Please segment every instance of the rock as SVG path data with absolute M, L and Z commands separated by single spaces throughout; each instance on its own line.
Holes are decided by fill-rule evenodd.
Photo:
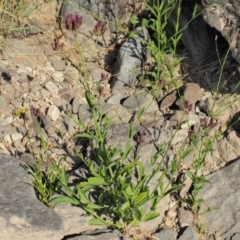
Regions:
M 77 86 L 75 85 L 78 84 L 80 79 L 80 74 L 78 70 L 74 67 L 70 65 L 71 66 L 67 66 L 65 71 L 64 74 L 64 81 L 65 81 L 71 85 L 73 86 Z
M 45 88 L 50 92 L 53 94 L 56 94 L 57 96 L 59 89 L 56 84 L 51 81 L 49 81 L 45 84 Z
M 203 146 L 202 147 L 202 142 L 200 141 L 196 142 L 198 143 L 191 142 L 190 146 L 189 147 L 189 151 L 190 151 L 183 159 L 184 164 L 188 167 L 186 168 L 191 168 L 192 165 L 195 160 L 200 156 L 200 152 Z
M 169 126 L 172 127 L 180 125 L 182 123 L 187 121 L 188 119 L 188 114 L 185 112 L 180 110 L 176 110 L 178 111 L 175 111 L 173 115 L 171 117 L 169 121 Z
M 171 145 L 175 145 L 180 142 L 185 141 L 183 140 L 187 139 L 188 135 L 188 129 L 179 129 L 181 130 L 177 130 L 175 135 L 174 136 L 173 141 L 172 139 Z
M 148 41 L 150 37 L 147 29 L 138 27 L 135 31 L 136 37 L 131 37 L 126 41 L 122 45 L 119 51 L 116 64 L 114 70 L 114 76 L 112 82 L 112 86 L 113 90 L 117 90 L 121 89 L 125 86 L 134 86 L 137 81 L 136 77 L 141 73 L 141 69 L 147 57 L 146 41 Z
M 87 76 L 89 81 L 92 82 L 98 83 L 99 82 L 102 80 L 103 81 L 108 82 L 109 78 L 110 80 L 111 75 L 110 73 L 103 69 L 99 68 L 98 68 L 94 65 L 96 64 L 90 63 L 86 65 L 87 72 Z
M 182 207 L 178 209 L 178 219 L 179 223 L 182 228 L 189 226 L 192 226 L 193 224 L 193 215 L 191 211 L 183 208 L 184 207 Z
M 47 131 L 50 127 L 51 129 L 52 123 L 52 122 L 50 118 L 48 117 L 50 116 L 45 115 L 41 115 L 40 118 L 44 127 L 44 129 Z
M 153 237 L 157 239 L 170 240 L 177 240 L 177 233 L 170 229 L 161 229 L 160 232 L 153 234 Z
M 240 16 L 238 1 L 230 1 L 230 2 L 225 0 L 223 1 L 214 3 L 214 5 L 211 5 L 212 2 L 209 0 L 203 0 L 201 1 L 205 9 L 203 16 L 204 21 L 206 22 L 212 27 L 218 30 L 221 34 L 226 40 L 231 48 L 232 55 L 240 64 L 239 44 L 238 23 Z M 229 26 L 228 22 L 232 23 Z
M 200 209 L 199 213 L 206 213 L 200 215 L 200 219 L 207 227 L 209 231 L 213 233 L 220 230 L 222 234 L 222 238 L 230 240 L 234 236 L 240 235 L 240 220 L 239 216 L 240 208 L 240 201 L 236 201 L 239 199 L 240 193 L 239 187 L 240 183 L 239 170 L 240 172 L 240 159 L 238 159 L 221 169 L 217 171 L 206 176 L 206 180 L 210 181 L 210 184 L 205 184 L 196 197 L 203 199 Z M 210 209 L 210 211 L 206 212 L 207 209 Z
M 72 112 L 76 114 L 77 113 L 78 113 L 79 106 L 82 104 L 86 103 L 86 99 L 80 96 L 76 96 L 73 100 L 72 105 Z
M 75 124 L 74 121 L 71 117 L 67 116 L 63 118 L 63 121 L 66 126 L 67 129 L 69 134 L 72 135 L 75 133 L 74 125 L 75 126 L 76 126 L 76 122 Z
M 164 119 L 164 118 L 161 112 L 157 111 L 158 112 L 144 112 L 141 116 L 139 120 L 137 120 L 137 114 L 135 114 L 135 121 L 132 122 L 136 123 L 139 122 L 140 125 L 147 127 L 152 127 L 160 129 L 163 123 Z
M 13 142 L 20 140 L 22 140 L 23 136 L 21 133 L 13 133 L 12 135 L 11 133 L 11 138 Z
M 196 232 L 193 227 L 187 227 L 182 234 L 178 239 L 179 240 L 199 240 L 199 238 Z
M 53 80 L 57 82 L 62 82 L 64 79 L 63 73 L 58 71 L 55 71 L 52 75 Z
M 6 98 L 1 95 L 0 96 L 0 109 L 4 109 L 7 105 L 7 101 Z
M 192 111 L 196 110 L 195 109 L 195 106 L 197 102 L 201 100 L 202 96 L 202 92 L 200 86 L 198 84 L 194 83 L 187 83 L 183 93 L 183 97 L 185 101 L 187 101 L 189 105 L 192 105 Z
M 120 102 L 125 96 L 123 93 L 119 92 L 114 92 L 111 97 L 107 100 L 108 103 L 113 104 L 120 104 Z
M 0 126 L 4 127 L 5 126 L 12 123 L 13 119 L 13 116 L 11 115 L 5 115 L 7 116 L 4 115 L 0 117 Z M 0 100 L 1 102 L 1 98 Z
M 68 102 L 68 101 L 62 98 L 58 97 L 57 97 L 53 99 L 53 104 L 59 108 L 64 110 L 65 112 L 66 110 L 70 111 L 70 106 L 71 106 Z
M 89 105 L 88 104 L 84 104 L 80 106 L 78 110 L 78 116 L 80 121 L 87 125 L 90 124 L 92 124 L 93 123 L 92 114 L 89 108 Z
M 47 113 L 48 115 L 52 121 L 56 121 L 59 117 L 60 116 L 60 112 L 58 108 L 54 105 L 52 105 L 48 108 Z
M 190 175 L 184 174 L 184 181 L 181 183 L 184 185 L 182 189 L 180 191 L 180 195 L 183 200 L 186 196 L 187 198 L 187 195 L 192 185 L 192 179 L 188 176 Z
M 124 101 L 123 106 L 124 107 L 132 110 L 137 111 L 141 110 L 143 108 L 145 109 L 145 113 L 153 112 L 157 112 L 158 110 L 158 106 L 152 95 L 144 91 L 140 91 L 140 92 L 136 94 L 131 96 Z
M 38 240 L 43 239 L 58 240 L 63 238 L 65 233 L 62 231 L 63 227 L 63 222 L 59 216 L 51 209 L 43 205 L 36 197 L 33 187 L 25 182 L 29 182 L 29 178 L 27 173 L 20 164 L 24 163 L 13 157 L 0 154 L 0 160 L 1 164 L 0 171 L 0 179 L 1 183 L 0 194 L 0 223 L 1 237 L 3 239 L 17 239 L 21 240 L 28 239 L 36 239 Z
M 164 110 L 168 108 L 176 101 L 177 97 L 177 92 L 175 89 L 174 91 L 164 97 L 160 104 L 160 110 Z
M 234 131 L 230 131 L 227 136 L 227 138 L 226 138 L 229 143 L 233 148 L 234 153 L 238 156 L 240 156 L 240 134 L 238 132 Z
M 217 143 L 218 147 L 218 150 L 220 154 L 222 160 L 226 162 L 226 163 L 232 160 L 234 160 L 238 157 L 237 156 L 234 152 L 233 148 L 228 142 L 225 137 L 224 139 L 222 139 Z
M 208 115 L 217 117 L 218 121 L 219 121 L 223 124 L 224 124 L 229 120 L 229 116 L 231 116 L 231 109 L 226 107 L 224 104 L 223 99 L 221 100 L 215 100 L 211 97 L 209 97 L 204 100 L 200 101 L 199 107 Z
M 94 231 L 89 231 L 85 232 L 79 236 L 71 237 L 67 239 L 70 240 L 99 240 L 97 239 L 106 240 L 129 240 L 131 239 L 124 236 L 117 231 L 113 231 L 103 230 L 96 230 Z
M 66 69 L 66 65 L 64 61 L 62 61 L 62 60 L 59 56 L 55 55 L 54 55 L 50 56 L 50 57 L 52 64 L 56 71 L 64 71 Z
M 107 112 L 107 116 L 110 118 L 113 118 L 114 123 L 129 123 L 130 119 L 132 118 L 132 114 L 125 108 L 120 104 L 116 104 L 116 106 L 115 104 L 113 108 L 112 106 L 112 109 Z

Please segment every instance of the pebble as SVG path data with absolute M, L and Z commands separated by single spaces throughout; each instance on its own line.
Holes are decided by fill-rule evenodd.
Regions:
M 24 139 L 23 138 L 23 135 L 20 133 L 13 133 L 12 135 L 11 133 L 11 138 L 13 142 L 20 140 Z
M 64 76 L 62 72 L 57 72 L 57 71 L 53 73 L 52 76 L 53 80 L 57 82 L 62 82 L 64 80 Z
M 51 105 L 48 109 L 47 113 L 51 120 L 54 121 L 58 120 L 58 119 L 60 116 L 60 112 L 58 108 L 54 105 Z
M 183 227 L 192 226 L 193 224 L 193 215 L 191 211 L 189 210 L 187 210 L 182 207 L 178 209 L 178 214 L 177 214 L 180 226 L 183 228 Z
M 45 84 L 45 88 L 51 93 L 54 94 L 58 94 L 59 89 L 56 84 L 51 81 L 49 81 Z

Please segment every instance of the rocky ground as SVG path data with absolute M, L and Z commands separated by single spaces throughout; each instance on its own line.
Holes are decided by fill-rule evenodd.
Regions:
M 0 210 L 1 231 L 5 239 L 41 239 L 129 239 L 116 231 L 112 232 L 106 229 L 100 230 L 88 225 L 88 219 L 82 217 L 83 210 L 66 205 L 58 205 L 53 210 L 46 207 L 37 200 L 32 188 L 18 180 L 26 179 L 27 174 L 19 165 L 19 161 L 34 164 L 33 152 L 36 156 L 42 155 L 46 165 L 51 161 L 57 161 L 64 155 L 66 166 L 78 175 L 82 166 L 77 154 L 83 147 L 82 141 L 73 137 L 83 129 L 76 123 L 80 120 L 90 126 L 93 120 L 85 97 L 84 76 L 89 80 L 90 87 L 101 107 L 103 113 L 114 118 L 109 144 L 124 148 L 127 137 L 127 124 L 132 123 L 137 126 L 140 134 L 134 144 L 143 144 L 140 154 L 146 169 L 151 169 L 148 160 L 156 151 L 155 145 L 169 142 L 173 134 L 175 134 L 167 157 L 170 161 L 184 143 L 192 146 L 193 151 L 182 159 L 183 169 L 191 169 L 194 155 L 198 154 L 198 148 L 190 142 L 192 134 L 200 129 L 210 127 L 209 135 L 214 136 L 219 130 L 223 133 L 213 145 L 211 152 L 207 154 L 202 172 L 211 182 L 200 191 L 199 196 L 205 200 L 199 212 L 204 212 L 206 208 L 217 209 L 197 218 L 186 204 L 180 204 L 176 196 L 166 196 L 159 206 L 162 216 L 140 226 L 142 232 L 139 237 L 146 239 L 167 239 L 171 240 L 204 239 L 239 239 L 240 233 L 239 208 L 239 193 L 238 188 L 240 179 L 238 175 L 240 150 L 239 132 L 240 128 L 239 122 L 232 125 L 239 116 L 240 108 L 239 99 L 239 73 L 237 67 L 238 63 L 230 56 L 226 62 L 221 81 L 221 93 L 215 102 L 217 82 L 221 73 L 217 64 L 199 68 L 188 68 L 188 72 L 184 71 L 187 61 L 182 64 L 182 69 L 177 69 L 175 75 L 182 80 L 177 89 L 165 89 L 164 84 L 159 88 L 160 94 L 156 100 L 142 87 L 132 87 L 136 82 L 136 75 L 142 72 L 130 72 L 131 68 L 141 66 L 142 61 L 126 52 L 133 47 L 141 53 L 145 50 L 139 41 L 133 42 L 131 38 L 125 39 L 121 36 L 112 44 L 113 33 L 112 26 L 107 26 L 103 39 L 90 33 L 96 31 L 94 19 L 85 12 L 77 12 L 84 20 L 78 32 L 78 39 L 81 44 L 82 53 L 75 51 L 73 30 L 65 29 L 61 36 L 55 15 L 49 15 L 48 19 L 37 23 L 39 12 L 30 19 L 35 28 L 27 36 L 4 40 L 1 49 L 0 74 L 0 137 L 1 181 L 4 187 L 0 192 Z M 54 1 L 44 4 L 39 13 L 59 12 L 61 7 Z M 185 187 L 178 193 L 183 199 L 191 186 L 192 182 L 185 174 L 182 181 Z M 67 4 L 60 12 L 65 18 L 75 7 Z M 140 120 L 136 120 L 136 112 L 144 107 L 148 107 Z M 209 114 L 212 108 L 222 110 L 220 115 L 215 118 Z M 45 138 L 47 149 L 42 148 L 41 136 Z M 149 34 L 143 31 L 142 38 L 146 39 Z M 119 14 L 127 21 L 127 17 L 123 16 L 118 4 Z M 94 5 L 86 7 L 94 13 Z M 142 9 L 140 4 L 134 11 Z M 185 102 L 180 100 L 179 91 Z M 86 76 L 81 70 L 84 66 Z M 205 231 L 200 231 L 201 225 Z

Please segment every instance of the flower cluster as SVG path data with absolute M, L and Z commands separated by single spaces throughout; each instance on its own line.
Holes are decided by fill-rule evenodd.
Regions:
M 103 81 L 107 81 L 109 77 L 109 75 L 102 72 L 101 75 L 101 80 Z
M 193 105 L 187 100 L 183 100 L 185 101 L 181 103 L 180 109 L 183 110 L 192 111 L 193 109 Z
M 76 30 L 82 25 L 83 17 L 78 15 L 77 13 L 75 16 L 71 13 L 70 13 L 66 15 L 65 20 L 65 24 L 67 29 L 70 30 Z
M 107 25 L 107 23 L 105 22 L 100 21 L 94 26 L 93 33 L 93 34 L 97 36 L 101 35 L 105 32 Z
M 203 129 L 210 128 L 211 128 L 215 127 L 217 123 L 215 122 L 213 118 L 210 118 L 210 121 L 208 122 L 207 118 L 202 118 L 201 120 L 200 118 L 200 123 Z

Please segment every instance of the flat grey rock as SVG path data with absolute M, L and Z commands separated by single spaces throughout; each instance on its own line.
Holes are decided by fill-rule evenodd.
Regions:
M 220 170 L 210 174 L 205 178 L 212 183 L 206 185 L 199 191 L 198 198 L 204 199 L 199 212 L 202 213 L 208 208 L 212 209 L 210 212 L 200 215 L 202 221 L 207 227 L 209 231 L 213 233 L 218 230 L 220 230 L 224 239 L 227 240 L 233 239 L 232 237 L 240 234 L 240 187 L 240 159 L 238 159 L 226 166 Z
M 11 156 L 0 154 L 0 180 L 1 184 L 0 191 L 0 223 L 1 239 L 44 239 L 59 240 L 64 236 L 61 230 L 63 227 L 63 223 L 60 217 L 51 209 L 40 203 L 36 197 L 34 190 L 27 182 L 29 182 L 28 174 L 20 164 L 23 164 L 23 162 Z
M 158 239 L 169 240 L 176 240 L 177 238 L 177 233 L 170 229 L 161 229 L 160 232 L 154 234 L 153 236 Z
M 114 70 L 114 77 L 112 83 L 113 89 L 116 90 L 122 89 L 125 86 L 133 86 L 137 81 L 136 77 L 141 73 L 141 69 L 145 60 L 146 60 L 147 56 L 146 42 L 150 37 L 147 29 L 138 27 L 135 31 L 137 37 L 131 37 L 121 45 L 117 59 L 116 66 Z
M 183 233 L 178 239 L 179 240 L 199 240 L 198 236 L 193 227 L 187 227 Z

